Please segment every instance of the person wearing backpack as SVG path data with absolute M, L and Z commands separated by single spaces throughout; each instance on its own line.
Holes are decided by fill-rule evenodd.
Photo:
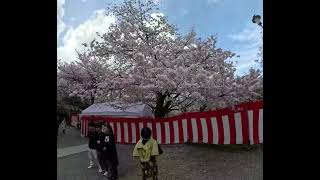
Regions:
M 142 176 L 143 180 L 148 180 L 146 179 L 154 180 L 158 180 L 158 169 L 156 159 L 156 157 L 163 153 L 163 152 L 156 140 L 155 140 L 151 137 L 152 133 L 150 128 L 146 127 L 144 127 L 141 131 L 141 138 L 134 147 L 133 156 L 134 157 L 140 162 L 142 171 Z

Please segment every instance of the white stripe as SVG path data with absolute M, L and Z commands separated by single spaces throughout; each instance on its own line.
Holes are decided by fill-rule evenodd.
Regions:
M 259 112 L 259 142 L 262 143 L 263 143 L 263 109 L 260 109 Z
M 234 115 L 235 119 L 236 135 L 236 144 L 242 144 L 243 142 L 242 129 L 241 114 L 242 113 L 235 113 Z
M 222 119 L 224 131 L 224 144 L 230 144 L 230 131 L 229 120 L 227 115 L 223 116 L 222 115 Z
M 198 142 L 198 130 L 196 120 L 196 118 L 191 118 L 192 127 L 193 135 L 193 142 L 196 143 Z
M 132 137 L 132 143 L 136 143 L 137 142 L 136 137 L 136 128 L 135 123 L 131 123 L 131 127 Z
M 165 142 L 166 144 L 170 144 L 170 133 L 169 122 L 166 122 L 164 123 L 165 127 L 165 138 L 166 136 Z
M 114 131 L 115 133 L 114 124 L 113 122 L 110 122 L 110 126 L 111 126 L 114 134 Z
M 161 143 L 161 127 L 160 123 L 156 123 L 157 139 L 157 141 L 160 145 Z
M 217 121 L 216 117 L 211 117 L 211 121 L 213 134 L 213 144 L 218 144 L 219 136 Z
M 253 111 L 251 110 L 249 110 L 248 113 L 249 128 L 249 136 L 250 144 L 251 144 L 255 143 L 253 141 Z
M 143 123 L 141 121 L 139 124 L 139 132 L 137 133 L 141 134 L 141 130 L 143 129 Z M 141 140 L 141 137 L 140 138 Z
M 121 137 L 122 139 L 121 135 L 121 132 L 120 123 L 118 122 L 116 123 L 117 127 L 117 142 L 121 142 Z
M 153 134 L 154 129 L 153 131 L 152 127 L 152 123 L 147 123 L 147 127 L 149 127 Z
M 208 143 L 208 130 L 206 120 L 205 118 L 200 118 L 202 127 L 203 141 L 204 143 Z
M 185 119 L 184 119 L 182 121 L 183 128 L 183 132 L 184 142 L 187 142 L 188 140 L 187 124 L 187 120 Z
M 173 142 L 178 143 L 179 143 L 179 132 L 178 125 L 178 121 L 174 121 L 173 123 L 174 131 L 174 135 L 175 141 Z
M 125 121 L 124 126 L 124 133 L 125 143 L 128 143 L 129 142 L 128 131 L 128 125 Z

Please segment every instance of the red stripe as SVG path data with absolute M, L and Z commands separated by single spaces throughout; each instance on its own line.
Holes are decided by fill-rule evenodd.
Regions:
M 187 119 L 187 123 L 188 137 L 188 141 L 193 142 L 193 134 L 191 133 L 193 133 L 192 129 L 191 118 L 189 118 Z
M 121 134 L 121 138 L 120 140 L 122 145 L 123 144 L 125 143 L 124 130 L 124 125 L 122 121 L 120 124 Z
M 127 122 L 128 126 L 128 140 L 129 142 L 127 143 L 132 143 L 132 125 L 130 124 L 133 124 L 129 122 L 128 124 Z
M 83 134 L 85 137 L 85 120 L 83 120 Z
M 232 110 L 230 113 L 229 111 L 228 117 L 229 121 L 230 137 L 230 144 L 236 144 L 236 131 L 235 122 L 234 113 Z
M 137 143 L 140 139 L 140 133 L 139 126 L 139 122 L 135 122 L 136 134 L 136 141 Z
M 147 121 L 143 121 L 143 127 L 147 127 Z
M 117 142 L 117 140 L 118 132 L 117 134 L 118 130 L 117 128 L 117 124 L 114 120 L 114 132 L 115 142 Z
M 259 129 L 259 109 L 255 109 L 254 111 L 253 109 L 253 136 L 254 144 L 259 144 L 259 133 L 258 135 L 259 131 L 258 133 Z
M 87 121 L 89 120 L 85 120 L 85 124 L 84 122 L 85 126 L 84 127 L 85 129 L 85 137 L 87 137 Z
M 88 136 L 88 122 L 90 120 L 85 121 L 85 135 Z
M 175 140 L 174 133 L 173 121 L 171 121 L 169 122 L 170 136 L 170 144 L 174 144 L 174 138 Z
M 85 121 L 87 120 L 83 120 L 83 135 L 86 136 L 85 127 Z
M 178 121 L 178 125 L 179 135 L 179 142 L 180 144 L 184 143 L 183 130 L 182 120 L 181 117 Z
M 203 141 L 203 134 L 201 120 L 200 118 L 196 118 L 197 129 L 198 133 L 198 143 L 202 143 Z
M 217 117 L 218 134 L 219 134 L 218 144 L 224 144 L 224 131 L 223 126 L 222 117 L 223 116 L 219 115 Z
M 213 144 L 213 131 L 210 117 L 206 117 L 207 128 L 208 130 L 207 129 L 208 133 L 208 144 Z
M 245 110 L 241 112 L 241 118 L 242 130 L 243 144 L 248 144 L 249 142 L 249 132 L 248 117 L 247 110 Z
M 162 122 L 160 123 L 161 129 L 161 144 L 165 144 L 166 142 L 165 130 L 164 123 Z
M 83 119 L 81 119 L 80 123 L 81 121 L 81 135 L 84 135 L 83 126 Z
M 154 120 L 152 123 L 152 135 L 154 140 L 157 140 L 157 134 L 156 123 Z

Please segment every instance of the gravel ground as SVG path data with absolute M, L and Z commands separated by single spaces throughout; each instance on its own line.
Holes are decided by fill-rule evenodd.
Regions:
M 258 180 L 263 179 L 263 149 L 261 146 L 249 151 L 238 149 L 233 149 L 217 148 L 217 146 L 208 145 L 184 144 L 182 145 L 162 145 L 164 152 L 158 159 L 159 176 L 159 180 Z M 58 162 L 57 173 L 59 180 L 88 180 L 94 179 L 98 180 L 106 178 L 99 174 L 96 169 L 87 169 L 88 161 L 87 152 L 77 154 L 57 159 Z M 119 172 L 119 180 L 141 180 L 141 171 L 139 168 L 138 164 L 131 156 L 133 148 L 133 145 L 117 145 L 119 160 L 120 164 L 118 168 Z

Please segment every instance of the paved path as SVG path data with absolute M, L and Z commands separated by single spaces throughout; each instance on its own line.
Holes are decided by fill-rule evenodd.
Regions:
M 85 145 L 74 146 L 63 148 L 57 149 L 57 158 L 60 158 L 71 155 L 76 154 L 87 151 L 88 150 L 88 146 L 87 144 L 83 144 Z
M 64 148 L 72 146 L 77 146 L 85 144 L 89 143 L 88 142 L 88 138 L 84 138 L 80 136 L 80 130 L 76 128 L 72 127 L 67 127 L 66 134 L 63 134 L 61 130 L 59 132 L 57 143 L 57 148 Z

